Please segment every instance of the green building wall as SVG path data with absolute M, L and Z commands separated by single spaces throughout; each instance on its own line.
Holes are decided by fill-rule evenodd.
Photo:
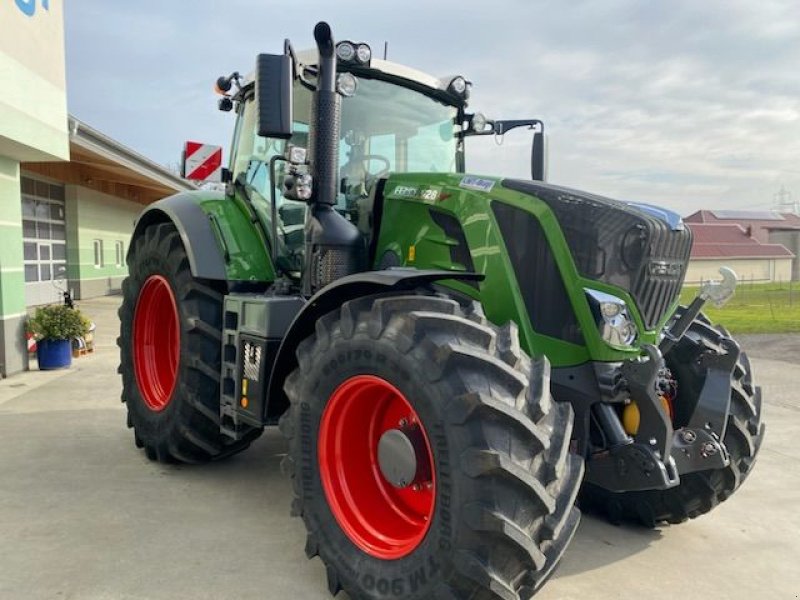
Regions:
M 25 348 L 24 327 L 26 312 L 24 293 L 23 252 L 20 192 L 20 174 L 19 163 L 15 160 L 0 157 L 0 376 L 5 376 L 27 368 L 27 353 Z
M 67 268 L 70 288 L 78 299 L 104 295 L 117 292 L 127 272 L 124 259 L 136 219 L 143 208 L 140 204 L 124 200 L 87 188 L 69 185 L 65 189 L 65 205 L 67 236 Z M 95 258 L 95 241 L 102 242 L 102 266 L 97 266 Z M 122 243 L 121 264 L 117 264 L 116 245 L 118 241 Z

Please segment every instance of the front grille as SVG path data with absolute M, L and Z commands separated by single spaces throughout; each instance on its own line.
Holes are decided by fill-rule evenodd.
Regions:
M 678 296 L 683 285 L 693 237 L 687 227 L 682 231 L 672 231 L 664 222 L 659 222 L 661 227 L 651 235 L 648 252 L 643 258 L 642 264 L 630 290 L 641 312 L 644 323 L 649 330 L 655 327 Z
M 554 213 L 570 248 L 576 267 L 582 276 L 622 288 L 631 294 L 647 329 L 654 329 L 677 297 L 683 284 L 693 236 L 688 228 L 674 230 L 662 219 L 622 202 L 569 189 L 530 181 L 504 180 L 502 186 L 537 197 L 547 204 Z

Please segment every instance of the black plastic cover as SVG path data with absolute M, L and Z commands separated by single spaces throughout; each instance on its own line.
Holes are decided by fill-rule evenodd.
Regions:
M 577 344 L 583 344 L 584 340 L 557 264 L 540 223 L 534 215 L 522 209 L 495 201 L 492 207 L 512 263 L 519 288 L 523 296 L 532 326 L 537 333 Z
M 264 137 L 288 139 L 292 136 L 292 89 L 293 79 L 291 58 L 287 55 L 258 54 L 256 63 L 255 84 L 255 95 L 257 104 L 258 126 L 258 134 Z
M 195 278 L 214 280 L 227 280 L 225 255 L 208 216 L 189 193 L 181 193 L 163 199 L 149 205 L 138 218 L 131 240 L 143 234 L 147 227 L 154 223 L 171 222 L 180 233 L 181 239 L 188 256 L 191 272 Z M 127 259 L 128 261 L 134 245 L 129 244 Z
M 545 202 L 555 214 L 571 251 L 576 267 L 582 276 L 620 287 L 629 292 L 634 299 L 647 329 L 653 329 L 677 297 L 683 284 L 692 243 L 692 235 L 688 227 L 674 229 L 665 221 L 622 202 L 570 189 L 537 182 L 517 180 L 503 180 L 503 186 L 538 198 Z
M 456 245 L 450 246 L 450 259 L 453 263 L 464 267 L 464 270 L 471 272 L 475 271 L 474 263 L 469 248 L 463 228 L 456 217 L 452 214 L 431 209 L 429 212 L 432 220 L 441 228 L 447 237 L 455 241 Z M 469 283 L 478 289 L 478 282 L 470 282 Z

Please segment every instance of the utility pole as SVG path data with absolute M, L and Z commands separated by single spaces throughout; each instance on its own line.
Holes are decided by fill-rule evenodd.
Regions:
M 786 187 L 782 185 L 780 190 L 773 195 L 775 209 L 779 212 L 791 212 L 796 214 L 800 214 L 800 202 L 792 199 L 792 193 L 784 188 Z

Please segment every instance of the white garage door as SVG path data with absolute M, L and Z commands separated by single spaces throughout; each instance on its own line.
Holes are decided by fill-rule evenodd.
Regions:
M 62 300 L 61 290 L 65 287 L 65 281 L 57 281 L 58 277 L 66 277 L 66 240 L 64 187 L 22 176 L 22 205 L 24 260 L 26 306 L 32 306 L 58 302 Z

